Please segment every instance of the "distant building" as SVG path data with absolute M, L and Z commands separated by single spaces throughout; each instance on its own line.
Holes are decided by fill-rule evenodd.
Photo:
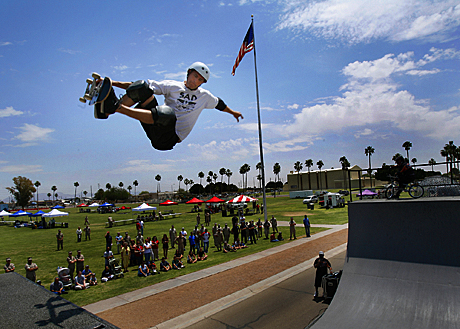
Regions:
M 315 170 L 296 172 L 291 171 L 287 176 L 287 181 L 288 191 L 303 190 L 317 190 L 340 189 L 349 189 L 348 179 L 349 179 L 347 171 L 340 168 L 333 169 Z M 361 177 L 361 188 L 371 188 L 371 180 L 363 169 L 356 165 L 349 168 L 351 181 L 351 189 L 359 188 L 359 177 Z M 372 177 L 372 187 L 384 185 L 386 182 L 379 181 Z

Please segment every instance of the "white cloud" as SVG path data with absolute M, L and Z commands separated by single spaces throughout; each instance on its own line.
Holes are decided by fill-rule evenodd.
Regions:
M 341 89 L 343 93 L 328 103 L 305 107 L 298 113 L 294 115 L 295 122 L 284 130 L 294 134 L 301 134 L 308 126 L 308 132 L 315 135 L 331 132 L 337 132 L 345 128 L 366 126 L 367 125 L 387 123 L 403 131 L 417 131 L 434 138 L 439 139 L 452 138 L 459 135 L 458 126 L 460 122 L 460 111 L 457 107 L 444 110 L 434 111 L 426 100 L 417 100 L 408 90 L 399 90 L 400 86 L 392 78 L 398 74 L 425 74 L 422 70 L 416 71 L 429 61 L 413 61 L 413 53 L 407 53 L 396 56 L 390 53 L 379 59 L 372 61 L 355 62 L 348 65 L 342 71 L 348 78 L 348 82 Z M 451 52 L 432 49 L 431 53 L 444 54 Z M 436 69 L 432 69 L 429 74 L 437 73 Z M 442 58 L 443 54 L 435 57 Z M 361 131 L 357 136 L 363 135 Z
M 35 145 L 39 141 L 46 141 L 50 138 L 49 135 L 56 130 L 49 128 L 42 128 L 38 126 L 30 124 L 24 124 L 24 126 L 19 128 L 22 132 L 14 137 L 13 139 L 17 139 L 23 142 L 25 142 L 24 146 L 28 146 Z
M 129 68 L 128 66 L 124 65 L 120 65 L 116 66 L 113 66 L 114 69 L 118 71 L 123 71 Z
M 43 171 L 41 165 L 10 165 L 8 166 L 0 166 L 0 172 L 13 174 L 16 173 L 26 174 L 39 172 Z
M 12 45 L 12 43 L 10 42 L 2 42 L 1 41 L 0 46 L 5 46 Z
M 168 163 L 163 163 L 161 164 L 157 163 L 153 163 L 149 160 L 136 159 L 134 160 L 130 160 L 120 169 L 115 169 L 112 173 L 143 173 L 150 172 L 154 173 L 170 171 L 175 167 Z
M 66 53 L 72 55 L 74 55 L 81 52 L 79 51 L 78 51 L 70 49 L 59 48 L 58 51 L 61 52 Z
M 4 109 L 0 109 L 0 118 L 2 118 L 12 116 L 22 115 L 23 113 L 22 111 L 14 110 L 14 108 L 12 107 L 7 107 Z
M 396 41 L 419 39 L 430 37 L 440 40 L 445 40 L 450 38 L 446 33 L 453 32 L 460 24 L 460 7 L 457 0 L 437 1 L 422 0 L 418 1 L 383 0 L 331 0 L 308 2 L 301 2 L 297 0 L 288 0 L 280 3 L 284 6 L 284 13 L 277 29 L 289 28 L 295 30 L 306 30 L 312 36 L 333 40 L 340 40 L 345 43 L 354 44 L 381 38 Z

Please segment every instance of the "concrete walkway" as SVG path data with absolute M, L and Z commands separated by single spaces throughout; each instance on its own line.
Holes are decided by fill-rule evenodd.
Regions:
M 331 229 L 315 234 L 310 238 L 301 238 L 294 241 L 253 254 L 205 269 L 169 280 L 130 292 L 113 297 L 108 299 L 84 306 L 83 308 L 90 312 L 95 314 L 142 299 L 173 288 L 208 277 L 215 274 L 228 270 L 247 263 L 306 243 L 326 236 L 332 233 L 348 228 L 348 224 L 342 225 L 311 225 L 315 227 L 327 227 Z M 273 277 L 258 283 L 256 290 L 262 290 L 267 288 L 298 273 L 302 270 L 311 265 L 312 261 L 309 260 L 304 263 L 300 264 Z M 252 294 L 253 289 L 243 289 L 246 290 L 236 294 L 232 298 L 235 300 L 242 299 L 244 294 Z M 342 252 L 347 245 L 342 245 L 339 249 L 333 252 Z M 216 300 L 218 311 L 223 308 Z M 279 222 L 279 226 L 284 226 L 284 222 Z M 209 313 L 211 308 L 207 308 L 207 313 Z M 224 303 L 228 304 L 230 301 L 228 300 Z M 175 319 L 171 319 L 168 323 Z

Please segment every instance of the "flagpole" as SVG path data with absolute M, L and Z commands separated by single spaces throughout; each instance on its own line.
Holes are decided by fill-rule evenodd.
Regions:
M 251 18 L 253 30 L 253 39 L 254 61 L 255 72 L 256 94 L 257 103 L 258 125 L 259 141 L 260 157 L 262 177 L 263 204 L 264 216 L 264 220 L 267 220 L 266 193 L 265 188 L 265 170 L 263 153 L 262 138 L 261 118 L 260 113 L 260 104 L 259 99 L 258 80 L 257 70 L 256 53 L 256 47 L 255 36 L 253 15 L 251 15 Z

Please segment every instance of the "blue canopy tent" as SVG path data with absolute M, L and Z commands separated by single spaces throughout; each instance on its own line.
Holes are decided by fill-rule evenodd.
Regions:
M 66 207 L 59 205 L 57 205 L 51 208 L 52 209 L 63 209 Z
M 30 216 L 35 217 L 37 217 L 41 216 L 40 217 L 44 214 L 46 213 L 41 210 L 39 210 L 39 211 L 35 213 L 30 215 Z
M 27 212 L 23 210 L 20 210 L 10 215 L 10 217 L 16 217 L 25 216 L 29 216 L 33 214 L 28 212 Z
M 112 206 L 113 208 L 114 204 L 109 203 L 105 202 L 105 203 L 99 206 L 100 207 L 107 207 Z

